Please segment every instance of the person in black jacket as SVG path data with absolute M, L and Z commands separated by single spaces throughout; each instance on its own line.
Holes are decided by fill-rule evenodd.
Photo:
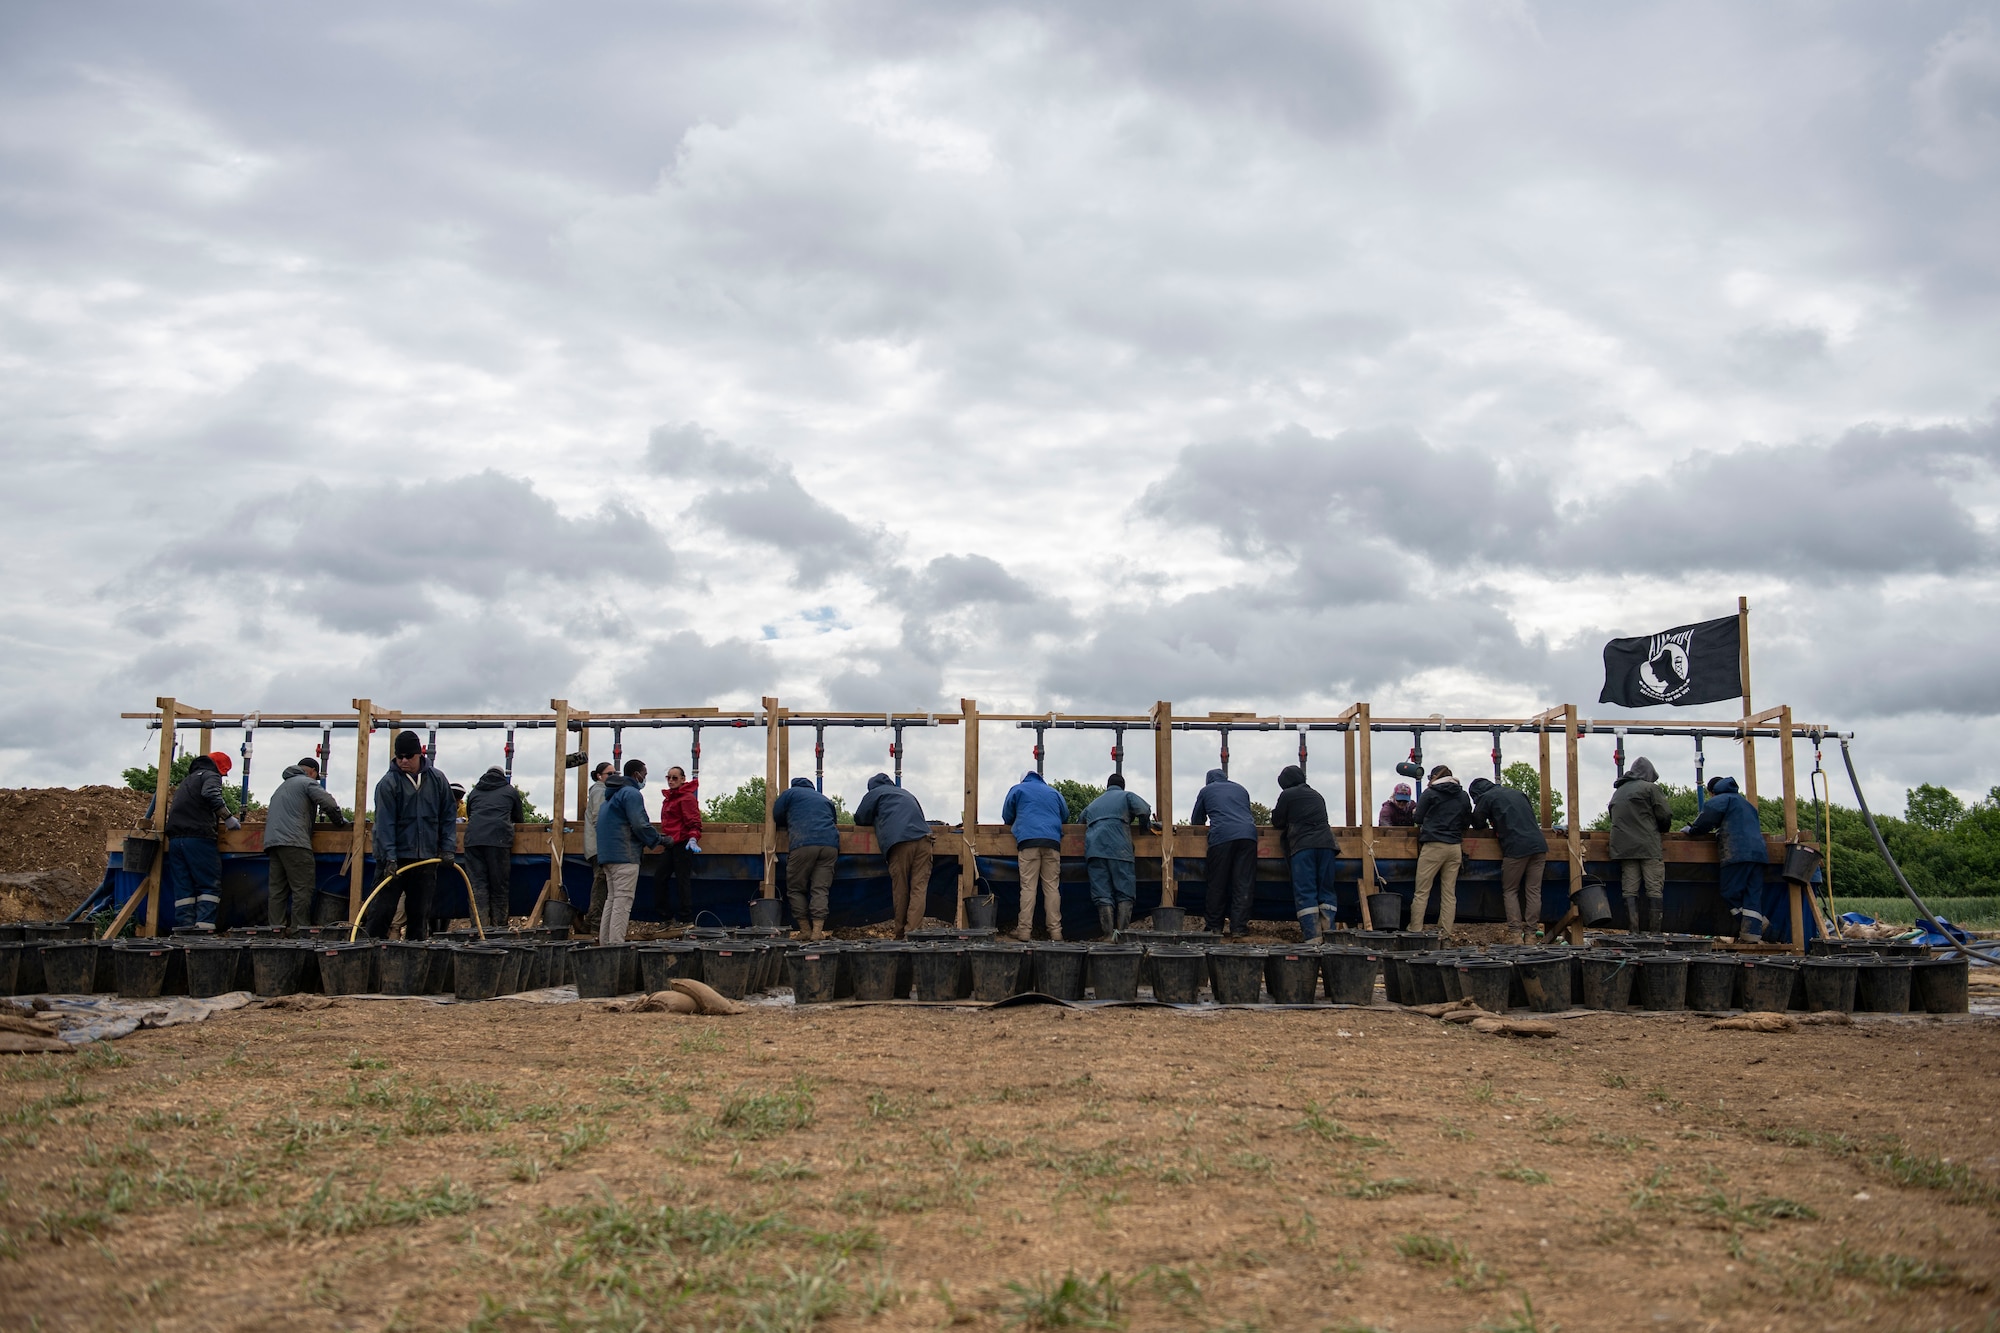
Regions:
M 1456 923 L 1456 882 L 1463 858 L 1462 839 L 1472 820 L 1472 802 L 1446 765 L 1438 765 L 1429 772 L 1429 784 L 1416 802 L 1413 816 L 1418 832 L 1419 853 L 1417 861 L 1415 893 L 1411 914 L 1412 929 L 1422 929 L 1434 881 L 1439 886 L 1439 928 L 1442 939 L 1450 939 Z
M 214 931 L 220 907 L 220 859 L 217 824 L 222 820 L 231 831 L 241 828 L 239 820 L 230 814 L 223 793 L 222 777 L 233 767 L 230 756 L 224 751 L 194 757 L 186 776 L 171 794 L 164 832 L 168 840 L 163 876 L 172 904 L 174 926 Z
M 427 918 L 439 865 L 418 863 L 434 860 L 447 866 L 454 862 L 457 844 L 457 803 L 448 778 L 431 764 L 415 731 L 399 731 L 393 744 L 393 763 L 373 790 L 375 815 L 373 849 L 378 876 L 385 882 L 366 911 L 362 927 L 372 938 L 387 939 L 400 901 L 405 917 L 405 938 L 415 940 L 426 938 Z
M 1337 845 L 1331 831 L 1325 799 L 1307 783 L 1304 771 L 1295 764 L 1283 768 L 1278 779 L 1281 792 L 1271 810 L 1271 825 L 1279 834 L 1281 852 L 1288 857 L 1302 939 L 1309 942 L 1332 930 L 1336 908 L 1334 871 Z
M 510 920 L 509 890 L 515 826 L 525 822 L 524 800 L 500 766 L 492 766 L 484 773 L 464 799 L 467 816 L 465 852 L 481 925 L 490 930 L 507 928 Z
M 1498 839 L 1502 860 L 1502 895 L 1506 921 L 1524 944 L 1540 917 L 1541 887 L 1548 848 L 1531 802 L 1524 793 L 1480 777 L 1471 783 L 1472 827 L 1490 827 Z

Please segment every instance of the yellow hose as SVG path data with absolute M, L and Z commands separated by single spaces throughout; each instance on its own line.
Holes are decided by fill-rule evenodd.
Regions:
M 361 923 L 369 906 L 377 894 L 404 871 L 440 862 L 442 858 L 434 857 L 401 866 L 380 881 L 364 900 L 351 927 L 349 943 L 357 939 Z M 461 863 L 455 860 L 451 864 L 460 873 L 466 884 L 471 915 L 480 939 L 486 939 L 478 912 L 475 892 L 468 874 Z

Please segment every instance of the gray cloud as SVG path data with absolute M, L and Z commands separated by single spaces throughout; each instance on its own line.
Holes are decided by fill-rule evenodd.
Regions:
M 620 676 L 619 687 L 631 707 L 699 706 L 714 703 L 739 704 L 761 698 L 773 688 L 775 669 L 767 649 L 753 642 L 737 639 L 709 642 L 692 630 L 681 630 L 652 642 L 638 662 Z

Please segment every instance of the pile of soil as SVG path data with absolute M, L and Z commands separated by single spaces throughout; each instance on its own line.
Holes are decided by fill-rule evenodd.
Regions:
M 144 814 L 148 796 L 122 787 L 96 785 L 75 789 L 0 789 L 0 920 L 38 919 L 68 914 L 104 876 L 106 835 L 114 829 L 136 827 Z

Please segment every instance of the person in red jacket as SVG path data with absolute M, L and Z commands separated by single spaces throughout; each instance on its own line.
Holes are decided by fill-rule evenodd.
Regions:
M 669 919 L 692 924 L 695 914 L 692 899 L 692 883 L 695 855 L 702 829 L 701 810 L 698 795 L 698 780 L 690 781 L 682 768 L 675 766 L 666 771 L 667 790 L 663 793 L 660 827 L 666 841 L 662 863 L 655 879 L 661 905 L 669 910 Z

